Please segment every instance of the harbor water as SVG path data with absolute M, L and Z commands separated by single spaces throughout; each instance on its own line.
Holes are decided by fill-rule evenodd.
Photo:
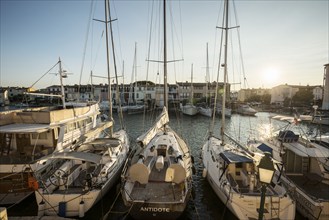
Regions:
M 194 159 L 195 172 L 193 176 L 193 194 L 186 210 L 181 219 L 236 219 L 219 199 L 213 191 L 206 179 L 202 178 L 202 163 L 200 158 L 201 148 L 207 137 L 209 130 L 211 119 L 200 115 L 191 117 L 185 116 L 178 112 L 171 112 L 169 125 L 178 133 L 182 136 L 189 145 Z M 275 114 L 264 112 L 258 112 L 255 117 L 243 116 L 234 113 L 231 118 L 227 118 L 225 122 L 225 130 L 242 143 L 246 143 L 248 139 L 259 138 L 259 136 L 267 137 L 273 134 L 276 130 L 285 126 L 288 122 L 274 120 L 269 117 Z M 109 193 L 107 193 L 99 203 L 86 213 L 84 220 L 91 219 L 130 219 L 129 214 L 129 208 L 125 207 L 121 198 L 120 189 L 120 181 Z M 142 114 L 128 115 L 124 115 L 124 124 L 130 136 L 132 145 L 135 139 L 141 134 L 149 128 L 157 113 L 149 113 L 145 116 Z M 33 216 L 37 215 L 37 205 L 33 195 L 19 204 L 7 208 L 7 212 L 9 216 Z M 306 123 L 301 125 L 299 133 L 309 134 L 316 132 L 317 126 L 313 124 Z M 217 118 L 214 128 L 214 135 L 218 137 L 221 124 L 220 118 Z M 116 112 L 113 116 L 115 121 L 115 128 L 120 126 Z M 295 218 L 300 220 L 305 219 L 297 212 Z M 329 127 L 322 127 L 322 132 L 329 132 Z

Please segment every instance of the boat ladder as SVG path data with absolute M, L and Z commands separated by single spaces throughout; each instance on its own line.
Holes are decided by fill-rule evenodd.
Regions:
M 271 218 L 276 218 L 273 216 L 277 216 L 278 220 L 280 217 L 280 199 L 279 197 L 275 197 L 271 196 Z

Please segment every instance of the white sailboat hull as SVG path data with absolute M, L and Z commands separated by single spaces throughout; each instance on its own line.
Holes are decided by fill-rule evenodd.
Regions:
M 183 114 L 193 116 L 197 114 L 199 113 L 197 112 L 199 112 L 197 107 L 193 105 L 188 104 L 183 106 L 182 106 L 181 110 Z
M 188 146 L 168 125 L 163 126 L 169 122 L 169 118 L 165 107 L 162 113 L 158 118 L 158 121 L 147 132 L 140 136 L 137 140 L 142 147 L 133 157 L 124 169 L 122 176 L 122 197 L 126 206 L 131 208 L 130 215 L 135 219 L 176 219 L 183 213 L 190 198 L 192 187 L 192 161 Z
M 239 114 L 249 116 L 255 116 L 257 112 L 256 110 L 247 105 L 242 105 L 241 107 L 240 105 L 237 111 Z
M 225 117 L 230 118 L 232 115 L 232 110 L 228 108 L 225 108 Z M 222 113 L 222 108 L 217 108 L 216 111 L 216 113 L 221 115 Z
M 38 205 L 38 209 L 39 215 L 58 215 L 62 217 L 71 217 L 76 216 L 83 217 L 85 213 L 97 203 L 118 181 L 129 152 L 129 139 L 124 129 L 114 133 L 112 138 L 107 138 L 97 139 L 90 143 L 86 143 L 78 148 L 78 151 L 58 154 L 53 155 L 50 159 L 57 158 L 65 161 L 55 172 L 41 182 L 41 186 L 35 193 Z M 93 174 L 87 181 L 88 174 Z M 59 173 L 65 173 L 59 178 Z
M 228 179 L 226 174 L 222 174 L 223 170 L 227 169 L 223 165 L 223 161 L 219 161 L 219 154 L 228 149 L 221 146 L 219 139 L 214 138 L 210 138 L 208 142 L 203 146 L 202 153 L 203 164 L 205 168 L 206 178 L 218 197 L 237 218 L 242 219 L 257 219 L 259 214 L 258 210 L 260 206 L 261 194 L 260 190 L 252 184 L 257 184 L 257 180 L 252 178 L 249 173 L 244 170 L 237 167 L 230 167 L 228 172 L 233 172 L 229 175 L 237 175 L 233 182 L 237 185 L 232 185 L 232 179 Z M 295 210 L 296 206 L 294 202 L 290 197 L 286 195 L 284 188 L 273 190 L 272 188 L 267 191 L 265 201 L 265 208 L 264 219 L 295 219 Z
M 329 183 L 329 174 L 323 171 L 329 167 L 329 162 L 324 158 L 329 158 L 329 150 L 326 148 L 315 143 L 308 142 L 304 140 L 299 140 L 298 135 L 291 136 L 291 135 L 286 134 L 281 136 L 281 142 L 278 137 L 273 137 L 264 142 L 272 150 L 272 154 L 274 159 L 283 163 L 285 168 L 285 174 L 281 176 L 281 181 L 286 188 L 290 195 L 296 202 L 296 208 L 305 218 L 314 220 L 317 219 L 329 219 L 329 195 L 328 191 Z M 257 143 L 250 143 L 250 149 L 254 151 L 261 149 L 259 146 L 261 144 Z M 304 169 L 308 169 L 307 166 L 311 170 L 302 170 Z M 295 163 L 298 159 L 299 163 Z
M 93 190 L 86 193 L 82 191 L 79 193 L 70 193 L 66 194 L 61 193 L 55 194 L 44 194 L 42 189 L 39 189 L 37 193 L 35 193 L 36 198 L 38 206 L 38 212 L 49 216 L 53 216 L 70 217 L 79 216 L 79 213 L 83 213 L 83 215 L 89 210 L 112 188 L 119 178 L 121 172 L 117 172 L 107 183 L 103 185 L 101 189 Z M 83 200 L 83 210 L 80 204 Z M 40 203 L 44 200 L 44 204 Z
M 207 117 L 211 117 L 212 115 L 212 109 L 210 108 L 199 107 L 199 109 L 198 109 L 200 114 L 206 116 Z

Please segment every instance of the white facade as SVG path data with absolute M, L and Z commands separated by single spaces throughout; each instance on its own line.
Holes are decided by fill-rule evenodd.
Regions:
M 284 100 L 287 98 L 291 99 L 296 93 L 299 89 L 295 87 L 286 84 L 284 85 L 280 85 L 272 88 L 271 91 L 271 102 L 272 104 L 283 105 Z
M 312 91 L 313 91 L 314 100 L 321 100 L 322 98 L 322 93 L 323 95 L 322 91 L 323 91 L 321 87 L 319 86 L 315 87 L 314 88 Z

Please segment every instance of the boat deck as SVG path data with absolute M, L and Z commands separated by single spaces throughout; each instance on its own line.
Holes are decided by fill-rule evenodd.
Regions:
M 155 166 L 152 167 L 149 177 L 149 180 L 147 184 L 141 184 L 136 181 L 133 188 L 132 192 L 130 196 L 135 200 L 139 200 L 144 201 L 157 203 L 170 202 L 178 202 L 182 200 L 182 192 L 184 184 L 177 184 L 165 181 L 166 171 L 168 167 L 168 162 L 165 162 L 163 169 L 157 170 Z
M 309 174 L 299 175 L 291 175 L 287 174 L 287 177 L 296 184 L 305 192 L 315 198 L 320 199 L 327 201 L 329 201 L 329 189 L 328 191 L 329 185 L 321 182 L 323 180 L 319 175 L 315 174 L 307 173 Z
M 227 175 L 227 178 L 230 184 L 238 194 L 239 193 L 246 195 L 255 196 L 260 196 L 261 192 L 261 191 L 260 187 L 254 187 L 253 190 L 250 190 L 249 186 L 246 186 L 244 185 L 242 180 L 235 180 L 231 175 Z M 269 196 L 278 196 L 279 194 L 270 186 L 269 185 L 266 189 L 266 195 Z
M 88 183 L 87 177 L 87 173 L 93 173 L 94 176 L 96 176 L 100 173 L 101 167 L 102 166 L 98 166 L 97 165 L 96 170 L 94 166 L 90 167 L 89 168 L 88 170 L 84 169 L 80 171 L 79 175 L 68 185 L 66 185 L 67 177 L 68 179 L 67 173 L 72 173 L 75 169 L 79 168 L 79 164 L 75 164 L 70 170 L 70 171 L 66 173 L 64 177 L 65 187 L 59 187 L 59 185 L 56 186 L 58 187 L 54 190 L 53 194 L 64 194 L 62 193 L 71 194 L 80 194 L 90 189 L 86 185 L 97 187 L 97 186 L 93 184 L 96 184 L 95 180 L 91 179 L 90 179 Z

